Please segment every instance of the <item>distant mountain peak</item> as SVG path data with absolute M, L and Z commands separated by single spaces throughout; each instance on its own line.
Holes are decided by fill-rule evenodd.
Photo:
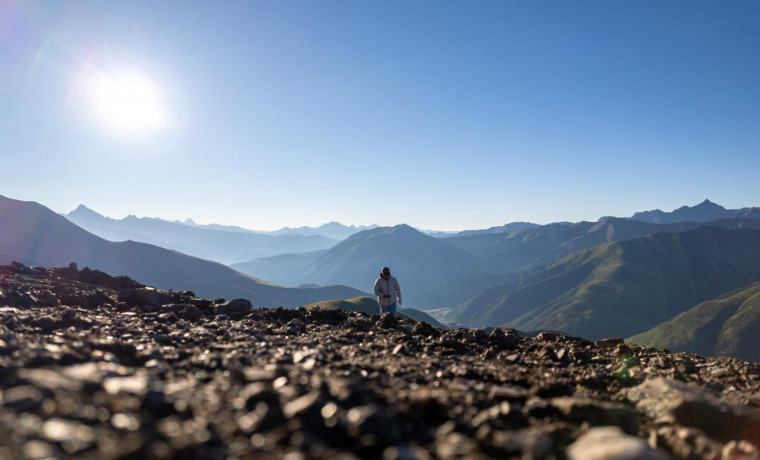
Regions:
M 693 207 L 698 208 L 712 208 L 721 209 L 725 210 L 726 209 L 722 206 L 713 202 L 708 199 L 705 199 L 704 201 Z
M 737 216 L 740 210 L 729 210 L 707 199 L 694 206 L 682 206 L 670 212 L 666 212 L 659 209 L 649 211 L 637 212 L 629 219 L 653 223 L 699 222 L 706 222 L 734 217 Z
M 376 225 L 365 226 L 345 225 L 337 221 L 331 221 L 315 227 L 301 226 L 303 227 L 284 227 L 275 231 L 266 233 L 277 235 L 282 234 L 301 235 L 318 235 L 341 240 L 346 238 L 361 231 L 376 228 Z
M 68 214 L 69 216 L 88 217 L 94 217 L 103 218 L 104 216 L 89 208 L 83 204 L 79 204 L 76 209 L 75 209 Z
M 398 224 L 394 226 L 378 227 L 364 231 L 377 234 L 391 234 L 395 235 L 408 234 L 416 234 L 425 235 L 422 232 L 412 227 L 407 224 Z M 361 232 L 356 234 L 360 234 L 365 232 Z
M 527 222 L 511 222 L 501 226 L 491 227 L 487 229 L 475 230 L 467 230 L 453 233 L 456 236 L 463 236 L 483 234 L 497 234 L 501 233 L 505 234 L 522 231 L 539 227 L 538 224 Z

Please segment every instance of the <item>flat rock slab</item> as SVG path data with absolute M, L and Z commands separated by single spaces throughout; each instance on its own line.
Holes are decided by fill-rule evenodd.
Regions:
M 743 439 L 755 443 L 760 443 L 760 412 L 754 409 L 726 404 L 713 395 L 706 389 L 697 385 L 664 378 L 656 378 L 645 382 L 627 391 L 628 399 L 636 404 L 637 408 L 659 423 L 672 423 L 700 429 L 714 439 L 721 442 Z
M 667 460 L 673 458 L 663 452 L 652 450 L 643 439 L 633 436 L 624 434 L 618 427 L 600 427 L 590 429 L 567 449 L 568 460 Z

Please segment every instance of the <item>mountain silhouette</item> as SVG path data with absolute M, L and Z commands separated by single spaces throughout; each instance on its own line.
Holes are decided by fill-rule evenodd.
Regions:
M 613 336 L 628 337 L 644 331 L 702 302 L 760 279 L 760 230 L 752 229 L 728 230 L 716 227 L 705 226 L 682 233 L 661 233 L 622 242 L 612 242 L 576 252 L 539 270 L 522 274 L 520 278 L 492 287 L 455 309 L 453 319 L 475 326 L 504 325 L 525 330 L 557 330 L 591 339 Z
M 262 234 L 267 232 L 250 230 L 242 227 L 229 225 L 211 224 L 197 224 L 192 218 L 188 218 L 181 222 L 175 221 L 174 222 L 183 224 L 184 225 L 204 229 L 215 230 L 219 230 L 238 233 L 247 233 Z
M 671 212 L 665 212 L 658 209 L 650 211 L 638 212 L 628 219 L 652 223 L 659 223 L 663 224 L 667 223 L 686 222 L 706 222 L 736 217 L 751 218 L 756 218 L 760 217 L 757 208 L 746 208 L 735 210 L 729 210 L 707 199 L 701 203 L 692 207 L 687 206 L 683 206 Z
M 111 241 L 123 241 L 130 240 L 148 243 L 175 250 L 191 255 L 227 264 L 248 261 L 256 258 L 285 253 L 299 253 L 329 248 L 339 240 L 317 235 L 269 235 L 247 232 L 211 229 L 153 218 L 139 218 L 131 215 L 121 219 L 108 218 L 82 205 L 64 216 L 77 225 L 94 234 Z
M 136 280 L 159 288 L 180 290 L 192 289 L 199 295 L 212 298 L 224 297 L 228 298 L 241 297 L 250 299 L 257 306 L 296 306 L 326 298 L 347 298 L 362 295 L 361 291 L 344 286 L 334 286 L 316 289 L 290 289 L 260 280 L 233 270 L 223 265 L 152 245 L 133 241 L 119 242 L 110 242 L 90 233 L 38 203 L 19 201 L 0 196 L 0 263 L 20 262 L 27 265 L 53 267 L 65 266 L 72 262 L 114 275 L 126 275 Z
M 621 218 L 610 217 L 598 222 L 564 223 L 546 225 L 507 234 L 488 233 L 463 235 L 441 239 L 436 243 L 413 229 L 407 230 L 420 240 L 404 251 L 404 257 L 417 259 L 412 288 L 416 298 L 423 300 L 417 305 L 426 308 L 452 307 L 463 303 L 494 286 L 519 278 L 516 273 L 526 270 L 537 270 L 574 252 L 608 242 L 629 240 L 656 233 L 677 233 L 708 225 L 730 228 L 760 228 L 760 220 L 746 219 L 730 219 L 706 223 L 653 224 Z M 328 251 L 303 254 L 285 254 L 233 265 L 235 269 L 289 286 L 326 281 L 344 283 L 366 283 L 384 263 L 376 258 L 391 248 L 401 247 L 398 242 L 391 241 L 398 236 L 381 228 L 377 233 L 384 236 L 382 242 L 372 233 L 359 234 L 342 244 L 336 245 L 321 266 L 311 266 Z M 426 266 L 430 260 L 437 260 L 435 266 L 448 267 L 444 272 L 432 278 L 418 275 L 431 272 Z M 462 259 L 462 251 L 454 251 L 439 242 L 447 243 L 470 253 L 473 257 Z M 319 274 L 330 274 L 331 269 L 336 270 L 336 276 L 319 278 Z M 355 279 L 351 277 L 362 270 L 365 274 Z
M 528 222 L 513 222 L 501 226 L 491 227 L 487 229 L 475 230 L 465 230 L 450 236 L 464 236 L 488 234 L 500 234 L 517 232 L 538 227 L 541 225 Z
M 273 235 L 291 235 L 312 236 L 317 235 L 338 240 L 342 240 L 352 235 L 361 231 L 376 228 L 376 225 L 366 226 L 347 226 L 337 222 L 333 221 L 321 225 L 317 227 L 308 227 L 306 226 L 294 228 L 286 227 L 269 233 Z
M 714 300 L 704 302 L 645 332 L 632 337 L 628 340 L 637 344 L 669 349 L 673 352 L 686 352 L 695 353 L 705 356 L 732 357 L 748 361 L 760 362 L 760 349 L 757 345 L 757 339 L 760 334 L 760 281 L 734 292 L 722 296 Z
M 697 222 L 679 222 L 667 224 L 657 224 L 621 218 L 609 217 L 597 222 L 561 223 L 550 224 L 504 235 L 496 234 L 482 234 L 459 236 L 446 239 L 451 244 L 465 250 L 486 260 L 496 272 L 505 273 L 522 271 L 547 265 L 581 249 L 588 249 L 607 242 L 629 240 L 657 233 L 676 233 L 690 230 L 706 225 L 718 226 L 724 228 L 760 228 L 760 220 L 750 219 L 727 219 L 705 223 Z

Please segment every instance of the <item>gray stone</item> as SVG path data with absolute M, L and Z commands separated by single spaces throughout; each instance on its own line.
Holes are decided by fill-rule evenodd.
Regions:
M 500 403 L 492 406 L 479 412 L 472 420 L 473 426 L 478 427 L 487 423 L 499 429 L 506 429 L 504 428 L 514 429 L 523 427 L 527 425 L 527 421 L 517 406 L 517 409 L 507 401 L 503 401 Z
M 344 327 L 357 330 L 358 331 L 367 331 L 371 330 L 373 325 L 368 319 L 362 317 L 356 318 L 358 317 L 351 317 L 344 323 Z M 425 324 L 423 323 L 417 323 L 420 324 Z
M 69 420 L 58 418 L 54 418 L 43 422 L 41 432 L 46 440 L 64 443 L 68 452 L 74 453 L 87 448 L 95 442 L 95 435 L 93 429 L 81 423 Z
M 58 324 L 55 318 L 49 316 L 45 316 L 37 319 L 33 321 L 33 325 L 41 329 L 44 333 L 48 333 L 57 328 Z
M 663 453 L 650 448 L 643 439 L 625 434 L 617 427 L 598 427 L 590 429 L 567 448 L 567 456 L 569 460 L 666 460 L 671 458 Z
M 607 338 L 598 340 L 593 343 L 600 348 L 615 348 L 617 345 L 625 343 L 622 338 Z
M 410 331 L 412 335 L 432 336 L 436 337 L 440 335 L 440 332 L 436 328 L 425 322 L 420 321 L 416 323 Z
M 200 319 L 203 315 L 200 309 L 193 305 L 185 305 L 183 309 L 180 312 L 180 317 L 185 320 L 190 321 L 196 321 Z
M 660 377 L 643 383 L 627 391 L 628 399 L 635 403 L 637 408 L 659 422 L 675 423 L 700 429 L 709 437 L 722 442 L 727 442 L 737 439 L 746 439 L 755 443 L 760 442 L 760 413 L 750 408 L 730 405 L 721 401 L 701 387 L 670 379 Z
M 239 299 L 234 299 L 224 303 L 217 306 L 216 313 L 224 315 L 240 314 L 244 314 L 250 312 L 252 305 L 250 301 L 246 299 L 238 298 Z
M 26 459 L 33 460 L 38 460 L 49 459 L 57 457 L 54 447 L 50 444 L 42 441 L 34 440 L 36 441 L 29 441 L 24 444 L 23 452 Z
M 592 425 L 616 425 L 621 428 L 627 433 L 635 435 L 638 430 L 638 417 L 636 413 L 623 404 L 573 396 L 568 397 L 556 397 L 551 400 L 551 406 L 558 410 L 565 419 L 579 423 L 588 423 Z
M 165 304 L 161 306 L 160 311 L 160 312 L 165 313 L 174 313 L 179 314 L 185 307 L 186 306 L 191 304 L 184 304 L 172 303 L 170 304 Z
M 172 303 L 173 299 L 170 295 L 152 288 L 142 288 L 138 289 L 131 289 L 119 291 L 117 301 L 121 302 L 122 301 L 126 302 L 131 306 L 136 306 L 140 307 L 144 305 L 149 305 L 157 307 L 163 305 Z
M 76 379 L 71 378 L 60 372 L 52 369 L 41 368 L 37 369 L 19 369 L 18 376 L 32 383 L 37 387 L 46 389 L 52 392 L 61 390 L 74 391 L 80 391 L 82 387 L 82 382 Z
M 539 340 L 546 341 L 553 341 L 557 339 L 560 335 L 559 333 L 551 331 L 542 331 L 535 337 Z
M 52 292 L 48 291 L 44 291 L 40 293 L 39 298 L 40 302 L 43 302 L 45 305 L 53 307 L 53 306 L 57 306 L 60 304 L 59 300 Z
M 160 307 L 152 304 L 143 304 L 138 307 L 141 312 L 146 313 L 153 313 L 159 310 Z
M 503 400 L 508 399 L 523 400 L 529 396 L 530 391 L 522 387 L 513 385 L 494 385 L 489 392 L 489 400 Z
M 731 441 L 724 446 L 721 457 L 724 460 L 756 460 L 760 459 L 760 449 L 759 449 L 750 443 L 742 440 L 743 441 Z
M 311 392 L 285 404 L 283 409 L 284 413 L 287 417 L 293 417 L 301 414 L 315 404 L 316 404 L 320 397 L 319 392 Z
M 33 386 L 29 385 L 21 385 L 3 391 L 4 406 L 18 412 L 31 411 L 37 410 L 41 405 L 44 399 L 44 397 L 41 391 Z
M 499 328 L 494 328 L 489 336 L 489 340 L 493 342 L 498 345 L 502 349 L 512 349 L 516 347 L 520 339 L 512 331 Z

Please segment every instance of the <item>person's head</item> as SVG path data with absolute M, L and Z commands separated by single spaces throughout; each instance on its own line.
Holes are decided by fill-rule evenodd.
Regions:
M 381 276 L 386 279 L 388 279 L 390 276 L 390 270 L 388 267 L 384 267 L 381 271 Z

